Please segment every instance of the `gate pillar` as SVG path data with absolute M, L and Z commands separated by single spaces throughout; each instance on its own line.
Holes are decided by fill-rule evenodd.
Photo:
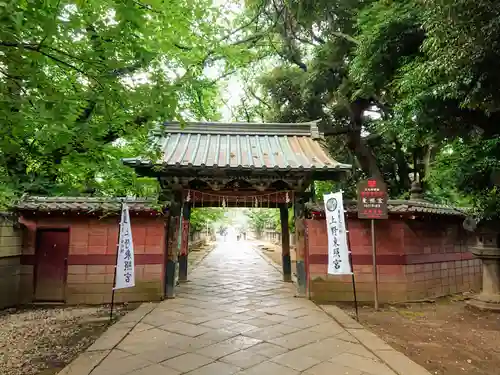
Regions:
M 181 192 L 175 191 L 172 196 L 169 212 L 166 241 L 167 252 L 165 272 L 165 281 L 166 285 L 165 290 L 166 298 L 175 298 L 175 292 L 177 268 L 178 256 L 178 237 L 180 221 L 182 196 Z
M 190 218 L 191 206 L 189 202 L 184 202 L 182 210 L 182 223 L 180 228 L 181 232 L 180 238 L 181 240 L 180 244 L 179 261 L 179 282 L 186 282 L 188 279 L 188 263 L 189 245 L 190 223 Z
M 307 288 L 307 277 L 305 253 L 306 242 L 305 215 L 305 208 L 303 200 L 299 198 L 295 203 L 295 232 L 296 254 L 296 263 L 297 285 L 297 295 L 300 297 L 305 297 Z
M 283 279 L 286 282 L 292 282 L 291 267 L 290 244 L 289 228 L 288 217 L 288 204 L 280 204 L 279 208 L 280 210 L 281 235 L 282 251 L 282 257 Z

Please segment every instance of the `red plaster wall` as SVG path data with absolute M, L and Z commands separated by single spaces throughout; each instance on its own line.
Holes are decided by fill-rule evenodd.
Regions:
M 34 265 L 35 261 L 36 229 L 68 228 L 70 235 L 68 262 L 68 272 L 66 294 L 66 303 L 105 303 L 110 301 L 117 247 L 119 221 L 118 217 L 99 218 L 95 217 L 59 217 L 54 215 L 53 217 L 24 217 L 20 220 L 26 225 L 21 263 L 25 265 Z M 116 293 L 116 302 L 149 300 L 160 299 L 163 295 L 165 251 L 165 217 L 151 217 L 135 216 L 131 212 L 131 221 L 135 260 L 136 287 L 122 290 Z
M 393 216 L 387 220 L 380 220 L 375 223 L 379 285 L 382 300 L 407 300 L 440 295 L 468 290 L 480 286 L 481 269 L 479 261 L 473 258 L 468 249 L 468 238 L 466 232 L 461 228 L 461 219 L 442 217 L 435 219 L 428 218 L 416 220 Z M 352 281 L 350 276 L 327 276 L 328 249 L 326 224 L 324 219 L 306 221 L 309 290 L 312 298 L 324 300 L 352 300 Z M 350 245 L 357 288 L 362 300 L 373 300 L 373 283 L 371 237 L 370 221 L 352 217 L 348 219 Z M 454 269 L 453 274 L 466 274 L 468 277 L 448 277 L 449 271 L 440 271 L 450 268 Z M 426 282 L 415 283 L 420 277 Z M 421 267 L 422 276 L 418 274 Z

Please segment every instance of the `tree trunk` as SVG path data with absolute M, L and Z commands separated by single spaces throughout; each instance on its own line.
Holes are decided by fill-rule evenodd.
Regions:
M 356 101 L 350 105 L 351 122 L 350 125 L 351 129 L 347 132 L 347 146 L 354 152 L 363 172 L 369 176 L 380 180 L 384 180 L 380 169 L 377 164 L 376 158 L 373 154 L 371 149 L 361 137 L 361 131 L 363 123 L 362 115 L 367 106 L 366 101 Z
M 399 178 L 399 182 L 402 187 L 404 191 L 409 191 L 411 186 L 410 175 L 410 168 L 406 159 L 404 153 L 402 149 L 402 145 L 397 141 L 394 142 L 396 150 L 395 157 L 397 168 L 397 174 Z

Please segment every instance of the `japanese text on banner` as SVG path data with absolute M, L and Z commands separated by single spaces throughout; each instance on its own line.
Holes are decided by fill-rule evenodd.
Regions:
M 324 195 L 326 221 L 328 236 L 328 274 L 339 275 L 352 274 L 349 258 L 349 250 L 347 244 L 347 236 L 344 213 L 342 192 L 338 192 Z
M 127 204 L 123 204 L 122 209 L 120 227 L 120 231 L 117 260 L 116 269 L 116 277 L 114 289 L 119 289 L 133 287 L 135 286 L 134 259 L 134 253 L 129 211 Z

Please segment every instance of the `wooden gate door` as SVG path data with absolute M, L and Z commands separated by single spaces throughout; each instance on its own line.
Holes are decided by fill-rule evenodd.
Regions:
M 48 230 L 37 230 L 36 266 L 35 289 L 35 300 L 42 301 L 64 301 L 65 295 L 65 290 L 67 266 L 67 260 L 69 248 L 69 230 L 46 229 Z

